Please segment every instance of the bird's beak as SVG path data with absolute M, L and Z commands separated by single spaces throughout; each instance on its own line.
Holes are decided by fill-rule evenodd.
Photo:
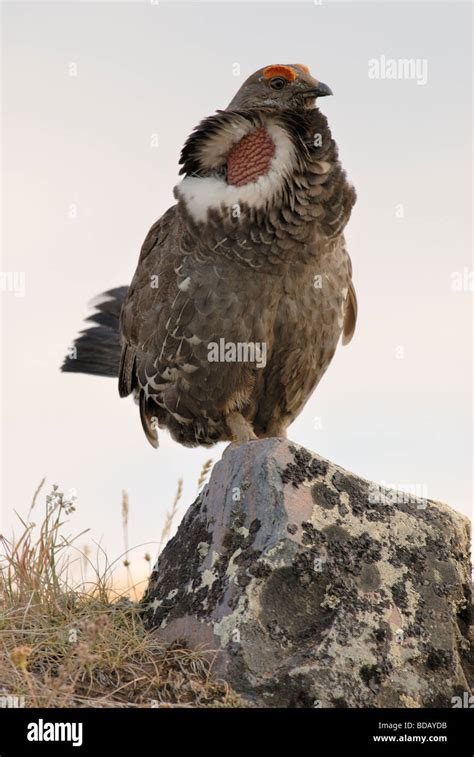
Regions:
M 331 95 L 333 95 L 333 93 L 329 86 L 321 82 L 318 82 L 317 86 L 310 89 L 305 90 L 300 93 L 305 97 L 321 97 Z

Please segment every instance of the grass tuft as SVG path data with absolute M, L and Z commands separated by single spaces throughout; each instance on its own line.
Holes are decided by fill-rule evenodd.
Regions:
M 79 550 L 75 543 L 85 532 L 72 536 L 64 533 L 75 507 L 75 496 L 63 494 L 55 484 L 46 496 L 44 514 L 39 513 L 38 501 L 44 480 L 36 492 L 26 519 L 19 518 L 22 530 L 19 539 L 0 537 L 0 697 L 18 698 L 24 707 L 162 707 L 173 706 L 204 707 L 241 706 L 240 700 L 225 683 L 214 679 L 209 658 L 202 653 L 186 649 L 179 643 L 168 646 L 143 628 L 138 604 L 130 599 L 132 586 L 124 593 L 114 589 L 113 571 L 108 560 L 102 570 L 91 562 L 90 548 Z M 182 491 L 181 481 L 176 498 L 166 521 L 163 537 L 168 538 Z M 124 492 L 122 504 L 126 562 L 128 551 L 127 529 L 129 512 L 128 498 Z M 82 570 L 82 580 L 78 583 L 71 578 L 78 563 Z M 149 565 L 152 557 L 146 552 L 145 559 Z M 90 571 L 94 576 L 87 581 Z

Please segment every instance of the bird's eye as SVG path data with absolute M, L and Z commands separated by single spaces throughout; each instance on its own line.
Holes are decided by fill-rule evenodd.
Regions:
M 271 79 L 270 84 L 271 87 L 276 90 L 280 90 L 285 86 L 287 82 L 286 81 L 283 77 L 275 77 Z

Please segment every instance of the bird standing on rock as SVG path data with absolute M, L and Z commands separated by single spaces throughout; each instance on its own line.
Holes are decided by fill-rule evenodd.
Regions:
M 65 371 L 118 376 L 120 396 L 136 395 L 145 434 L 152 445 L 158 447 L 158 428 L 167 428 L 175 440 L 188 446 L 286 435 L 286 429 L 301 411 L 331 361 L 341 334 L 343 344 L 349 342 L 354 332 L 357 307 L 343 232 L 357 196 L 348 182 L 325 116 L 316 107 L 317 98 L 332 94 L 330 88 L 311 76 L 308 68 L 298 63 L 264 67 L 248 77 L 227 108 L 203 120 L 188 138 L 180 159 L 182 179 L 174 191 L 177 202 L 151 227 L 143 245 L 131 286 L 110 290 L 89 320 L 97 324 L 78 337 L 75 352 L 62 365 Z

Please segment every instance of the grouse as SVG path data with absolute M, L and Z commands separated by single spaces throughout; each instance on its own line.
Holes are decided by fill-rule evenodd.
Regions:
M 278 64 L 259 69 L 244 82 L 227 108 L 203 120 L 187 139 L 180 158 L 182 180 L 174 189 L 176 202 L 151 228 L 142 247 L 132 284 L 107 291 L 89 319 L 94 325 L 80 335 L 61 370 L 117 377 L 120 397 L 133 394 L 139 405 L 141 421 L 148 441 L 158 447 L 158 428 L 166 428 L 177 442 L 190 446 L 286 435 L 287 427 L 301 411 L 330 363 L 341 335 L 343 345 L 352 339 L 358 307 L 343 233 L 357 196 L 339 161 L 337 148 L 325 117 L 317 106 L 318 98 L 333 94 L 328 86 L 314 78 L 302 64 Z

